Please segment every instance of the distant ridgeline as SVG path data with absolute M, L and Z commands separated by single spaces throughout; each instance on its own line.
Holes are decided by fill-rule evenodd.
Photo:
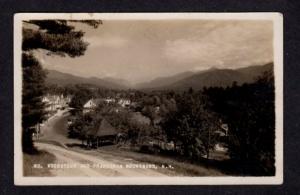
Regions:
M 257 77 L 261 76 L 265 71 L 273 71 L 273 63 L 269 63 L 262 66 L 250 66 L 245 68 L 233 69 L 220 69 L 214 68 L 203 71 L 197 72 L 186 72 L 175 75 L 171 77 L 158 78 L 151 81 L 147 83 L 143 83 L 138 86 L 138 89 L 157 90 L 157 89 L 162 90 L 166 89 L 177 90 L 187 90 L 192 87 L 195 90 L 200 90 L 204 87 L 224 87 L 231 86 L 234 81 L 239 85 L 241 85 L 244 83 L 251 83 L 255 81 Z
M 261 66 L 250 66 L 245 68 L 233 69 L 222 69 L 212 68 L 204 71 L 194 72 L 189 71 L 168 77 L 160 77 L 155 79 L 148 82 L 140 83 L 133 87 L 128 85 L 126 81 L 118 79 L 110 78 L 98 78 L 94 77 L 86 78 L 77 76 L 70 74 L 64 73 L 54 70 L 47 70 L 48 72 L 46 83 L 50 84 L 56 84 L 59 86 L 63 86 L 75 84 L 85 84 L 88 86 L 92 86 L 109 89 L 123 90 L 131 88 L 148 91 L 153 90 L 186 90 L 192 87 L 195 90 L 199 90 L 205 87 L 224 87 L 231 86 L 234 81 L 239 85 L 241 85 L 244 83 L 251 83 L 255 81 L 255 79 L 262 75 L 266 71 L 273 71 L 273 63 L 269 63 Z

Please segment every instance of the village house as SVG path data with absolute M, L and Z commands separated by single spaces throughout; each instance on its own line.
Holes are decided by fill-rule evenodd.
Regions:
M 110 104 L 114 102 L 116 100 L 112 98 L 93 98 L 89 100 L 83 105 L 83 112 L 84 114 L 95 110 L 97 106 L 101 103 L 105 103 Z
M 115 98 L 109 97 L 105 98 L 93 98 L 87 101 L 83 106 L 83 113 L 87 113 L 92 111 L 96 109 L 97 106 L 101 103 L 112 104 L 116 102 L 117 102 Z M 130 100 L 122 99 L 121 98 L 118 102 L 118 106 L 119 105 L 123 107 L 128 107 L 130 104 Z M 117 112 L 120 110 L 117 108 L 116 107 L 115 112 Z
M 228 130 L 229 132 L 228 124 L 224 123 L 223 122 L 220 126 L 220 127 L 221 128 L 214 132 L 214 134 L 219 136 L 218 141 L 219 142 L 215 144 L 214 149 L 215 151 L 222 152 L 227 152 L 228 148 L 226 147 L 226 143 L 228 140 Z
M 118 104 L 123 107 L 129 107 L 131 105 L 131 101 L 129 99 L 121 98 L 120 100 L 119 98 Z
M 109 97 L 107 98 L 105 98 L 104 101 L 108 104 L 114 103 L 117 101 L 113 98 Z
M 221 137 L 226 136 L 228 136 L 228 132 L 229 128 L 228 130 L 228 124 L 223 123 L 223 124 L 220 125 L 220 130 L 219 128 L 216 132 L 215 130 L 215 134 L 217 134 Z
M 49 112 L 54 112 L 58 110 L 59 109 L 65 108 L 70 103 L 71 99 L 70 95 L 65 97 L 63 94 L 59 95 L 50 95 L 48 94 L 42 98 L 42 102 L 46 104 L 45 110 Z
M 91 99 L 87 101 L 83 106 L 83 112 L 84 114 L 92 111 L 95 109 L 96 109 L 97 106 L 99 102 L 99 99 Z
M 157 114 L 161 113 L 160 112 L 160 106 L 156 106 L 154 109 L 154 112 Z
M 83 106 L 84 109 L 92 109 L 96 108 L 97 105 L 95 100 L 93 99 L 91 99 L 87 101 Z

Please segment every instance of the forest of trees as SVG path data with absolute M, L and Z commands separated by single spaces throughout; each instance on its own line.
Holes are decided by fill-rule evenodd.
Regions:
M 275 169 L 275 99 L 274 76 L 272 70 L 264 73 L 261 77 L 257 78 L 256 82 L 251 84 L 244 84 L 241 86 L 236 86 L 234 83 L 232 87 L 225 88 L 209 88 L 204 90 L 204 94 L 206 94 L 212 102 L 211 109 L 218 113 L 223 120 L 227 122 L 230 130 L 228 144 L 231 159 L 238 162 L 240 171 L 246 174 L 252 173 L 268 175 L 275 175 Z
M 231 161 L 238 163 L 238 171 L 246 175 L 275 175 L 274 159 L 275 121 L 274 98 L 274 81 L 273 72 L 265 72 L 261 77 L 257 78 L 256 82 L 239 86 L 233 83 L 231 87 L 224 88 L 220 87 L 215 87 L 205 88 L 200 91 L 194 91 L 192 88 L 185 92 L 163 91 L 141 92 L 131 93 L 127 92 L 127 96 L 138 102 L 138 106 L 117 112 L 111 111 L 118 107 L 116 104 L 99 104 L 97 109 L 93 112 L 88 114 L 82 114 L 82 111 L 75 114 L 76 121 L 70 126 L 70 136 L 84 138 L 84 132 L 92 125 L 101 119 L 104 118 L 123 133 L 125 133 L 128 143 L 136 144 L 140 143 L 147 138 L 160 139 L 166 142 L 174 142 L 176 148 L 181 148 L 177 153 L 193 161 L 200 161 L 203 157 L 210 158 L 210 152 L 219 141 L 220 141 L 214 132 L 218 131 L 223 123 L 228 124 L 229 132 L 226 142 Z M 131 120 L 132 113 L 139 112 L 151 120 L 150 124 L 140 124 Z M 84 97 L 88 99 L 92 92 L 88 92 L 83 90 L 77 90 L 75 97 Z M 158 106 L 160 108 L 159 113 L 155 111 Z M 120 94 L 120 91 L 115 91 L 114 94 Z M 122 91 L 124 97 L 127 91 Z M 159 119 L 159 122 L 154 123 Z
M 194 92 L 191 88 L 189 91 L 177 96 L 176 101 L 177 108 L 175 111 L 169 112 L 167 116 L 164 119 L 162 126 L 166 133 L 169 139 L 174 141 L 176 145 L 180 144 L 183 150 L 183 154 L 188 157 L 192 159 L 196 160 L 200 158 L 205 154 L 209 159 L 209 151 L 215 145 L 214 132 L 219 129 L 221 124 L 219 122 L 216 114 L 212 111 L 208 109 L 209 102 L 206 97 L 200 92 Z

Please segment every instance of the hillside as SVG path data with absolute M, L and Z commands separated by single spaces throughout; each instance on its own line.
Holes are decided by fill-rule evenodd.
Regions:
M 262 66 L 251 66 L 243 68 L 235 69 L 222 69 L 212 68 L 207 70 L 196 72 L 189 71 L 181 73 L 168 77 L 159 77 L 151 81 L 137 84 L 134 88 L 142 90 L 163 90 L 167 89 L 178 90 L 185 90 L 191 87 L 196 90 L 202 89 L 204 86 L 209 87 L 219 86 L 222 87 L 231 86 L 235 80 L 238 84 L 249 83 L 253 82 L 254 80 L 264 72 L 268 70 L 273 70 L 273 63 L 270 63 Z M 48 70 L 48 75 L 46 81 L 48 83 L 63 86 L 71 84 L 87 84 L 95 86 L 104 88 L 117 89 L 126 89 L 131 88 L 130 83 L 124 80 L 109 77 L 100 79 L 95 77 L 86 78 L 77 76 L 74 75 L 53 70 Z
M 168 77 L 159 77 L 148 82 L 139 83 L 136 87 L 138 89 L 149 89 L 158 88 L 170 85 L 173 83 L 188 77 L 194 74 L 190 71 L 181 73 Z
M 245 68 L 235 69 L 219 69 L 215 68 L 204 71 L 192 73 L 184 78 L 175 81 L 176 75 L 172 77 L 163 79 L 170 81 L 174 79 L 172 83 L 165 85 L 161 85 L 158 87 L 152 86 L 148 86 L 148 89 L 156 89 L 160 90 L 167 89 L 179 90 L 183 90 L 187 89 L 191 87 L 197 90 L 202 89 L 204 86 L 209 87 L 213 87 L 217 86 L 222 87 L 231 86 L 233 82 L 237 81 L 237 84 L 250 83 L 252 82 L 265 71 L 269 70 L 273 70 L 273 65 L 272 63 L 261 66 L 250 66 Z M 156 83 L 153 80 L 152 83 Z
M 52 84 L 56 84 L 60 86 L 63 86 L 71 84 L 88 84 L 93 85 L 98 87 L 114 89 L 126 89 L 127 87 L 116 83 L 111 80 L 113 79 L 107 80 L 94 77 L 87 78 L 83 77 L 81 77 L 66 73 L 64 73 L 54 70 L 47 70 L 48 74 L 47 75 L 46 83 Z

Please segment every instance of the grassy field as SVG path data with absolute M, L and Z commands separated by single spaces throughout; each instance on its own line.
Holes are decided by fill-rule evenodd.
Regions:
M 48 163 L 54 163 L 55 159 L 55 156 L 45 151 L 39 151 L 35 154 L 23 154 L 23 172 L 24 176 L 51 176 L 51 173 L 49 169 L 47 168 L 46 167 Z M 39 164 L 44 168 L 35 168 L 33 167 L 37 164 Z

